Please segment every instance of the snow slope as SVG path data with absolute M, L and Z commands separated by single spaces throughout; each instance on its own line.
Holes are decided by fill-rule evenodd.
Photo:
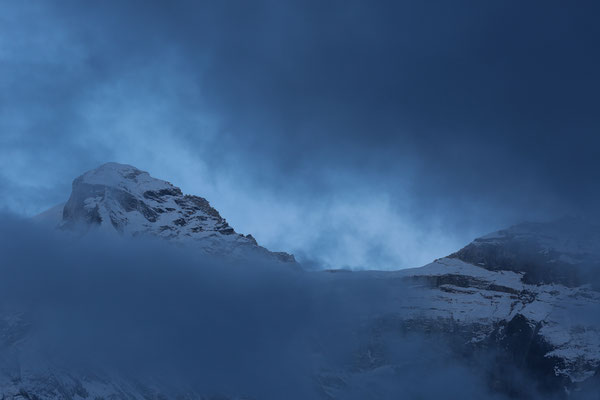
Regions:
M 541 375 L 568 391 L 578 387 L 592 377 L 600 375 L 600 293 L 597 286 L 584 282 L 600 275 L 598 266 L 600 243 L 599 229 L 586 223 L 571 218 L 548 223 L 530 223 L 522 224 L 476 239 L 458 252 L 419 268 L 394 271 L 369 271 L 332 274 L 334 281 L 374 282 L 385 305 L 377 310 L 378 315 L 372 315 L 379 336 L 382 326 L 392 330 L 391 334 L 396 335 L 407 329 L 413 331 L 435 331 L 449 337 L 460 331 L 463 342 L 459 351 L 474 352 L 482 348 L 493 348 L 502 352 L 522 354 L 524 364 L 529 365 L 532 373 Z M 383 362 L 364 367 L 368 370 L 390 366 Z M 370 358 L 374 351 L 367 346 Z M 515 339 L 515 332 L 524 335 Z M 385 353 L 379 357 L 385 359 Z
M 283 262 L 296 263 L 293 256 L 283 252 L 271 252 L 260 246 L 252 236 L 238 234 L 204 198 L 191 195 L 184 195 L 180 189 L 168 182 L 151 177 L 148 173 L 129 165 L 114 163 L 108 163 L 87 172 L 73 181 L 71 196 L 65 205 L 57 223 L 60 228 L 81 233 L 94 229 L 131 236 L 152 236 L 176 242 L 190 244 L 212 254 L 245 257 L 250 253 Z M 58 206 L 37 217 L 41 220 L 55 215 Z

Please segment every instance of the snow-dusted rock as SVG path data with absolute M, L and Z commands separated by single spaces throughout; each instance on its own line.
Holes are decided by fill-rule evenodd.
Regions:
M 391 334 L 400 334 L 403 330 L 437 332 L 447 336 L 460 335 L 463 344 L 459 352 L 476 352 L 483 348 L 507 354 L 529 368 L 533 374 L 568 391 L 581 385 L 600 371 L 600 292 L 597 284 L 600 241 L 599 229 L 574 219 L 564 219 L 550 223 L 525 223 L 476 239 L 458 252 L 422 267 L 397 271 L 369 271 L 332 274 L 337 281 L 375 281 L 379 296 L 385 299 L 385 307 L 378 308 L 379 315 L 373 315 L 374 327 L 380 337 L 382 328 L 391 330 Z M 380 368 L 386 364 L 376 363 L 372 367 Z M 367 346 L 370 355 L 375 351 Z
M 600 318 L 597 314 L 600 310 L 600 292 L 591 289 L 589 285 L 570 287 L 560 284 L 529 284 L 523 282 L 524 274 L 505 270 L 490 271 L 455 258 L 442 258 L 424 267 L 401 272 L 408 278 L 431 286 L 431 292 L 424 298 L 417 298 L 403 304 L 402 308 L 410 318 L 425 314 L 430 318 L 440 318 L 481 327 L 479 336 L 473 337 L 473 341 L 484 340 L 499 324 L 508 322 L 519 316 L 524 317 L 540 338 L 551 346 L 545 356 L 556 360 L 555 373 L 567 377 L 574 382 L 582 381 L 593 375 L 600 365 Z
M 588 283 L 591 275 L 597 275 L 596 271 L 600 270 L 600 226 L 575 218 L 565 218 L 549 223 L 523 223 L 479 238 L 450 256 L 489 270 L 512 270 L 524 273 L 524 281 L 532 284 L 545 283 L 558 283 L 568 286 L 576 286 Z
M 192 195 L 184 195 L 180 189 L 168 182 L 151 177 L 148 173 L 129 165 L 114 163 L 107 163 L 76 178 L 73 182 L 71 195 L 64 207 L 58 224 L 62 229 L 84 232 L 90 229 L 97 229 L 132 236 L 141 236 L 148 235 L 172 241 L 191 244 L 213 254 L 240 257 L 248 256 L 248 252 L 284 262 L 295 263 L 294 256 L 283 252 L 271 252 L 257 244 L 256 240 L 250 235 L 238 234 L 206 199 Z M 40 215 L 39 219 L 56 214 L 54 209 Z

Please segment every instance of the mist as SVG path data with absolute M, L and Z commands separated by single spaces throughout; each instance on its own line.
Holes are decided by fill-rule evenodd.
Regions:
M 402 393 L 410 398 L 504 398 L 503 394 L 492 394 L 489 382 L 493 369 L 493 351 L 466 357 L 444 336 L 384 328 L 395 320 L 387 293 L 400 298 L 415 289 L 395 281 L 394 292 L 380 290 L 390 283 L 349 272 L 311 272 L 251 259 L 238 262 L 211 258 L 191 248 L 170 245 L 164 242 L 108 237 L 98 234 L 76 237 L 44 228 L 15 216 L 2 215 L 0 226 L 0 301 L 2 308 L 3 350 L 1 360 L 2 379 L 18 379 L 19 371 L 28 371 L 33 377 L 52 371 L 68 371 L 70 377 L 103 376 L 121 376 L 145 384 L 166 395 L 215 395 L 264 399 L 289 398 L 327 398 L 322 387 L 336 388 L 338 398 L 392 399 Z M 532 399 L 537 394 L 535 387 L 521 382 L 512 384 Z M 383 366 L 374 367 L 368 357 L 377 357 L 386 348 Z M 526 380 L 527 374 L 514 367 L 514 381 Z M 333 384 L 327 379 L 339 379 L 339 373 L 352 379 Z
M 52 2 L 4 1 L 0 12 L 0 207 L 28 217 L 66 200 L 72 178 L 109 160 L 131 164 L 210 200 L 238 231 L 252 234 L 266 247 L 298 254 L 300 258 L 333 267 L 391 269 L 418 266 L 454 251 L 476 237 L 525 220 L 550 220 L 567 213 L 597 218 L 598 182 L 598 71 L 596 3 L 586 1 L 582 4 L 461 1 L 457 3 L 383 2 L 273 2 L 137 1 L 82 4 L 76 1 Z
M 471 398 L 598 399 L 600 373 L 565 393 L 563 382 L 550 371 L 534 328 L 523 322 L 514 343 L 466 346 L 471 337 L 452 324 L 436 328 L 403 322 L 397 307 L 422 288 L 383 272 L 421 266 L 458 251 L 477 237 L 526 221 L 554 221 L 567 214 L 575 231 L 591 223 L 595 229 L 556 239 L 572 246 L 564 253 L 545 252 L 535 235 L 531 249 L 518 242 L 484 254 L 474 251 L 472 265 L 491 259 L 502 270 L 529 271 L 532 284 L 560 282 L 600 288 L 597 258 L 600 183 L 600 102 L 599 3 L 585 0 L 573 4 L 556 1 L 370 1 L 106 0 L 101 2 L 4 0 L 0 2 L 0 388 L 38 388 L 49 382 L 64 399 L 86 397 L 81 381 L 106 382 L 130 390 L 142 388 L 147 398 L 324 399 Z M 40 224 L 32 217 L 70 198 L 72 179 L 109 161 L 130 164 L 208 201 L 238 234 L 251 234 L 265 249 L 293 254 L 300 263 L 291 268 L 250 256 L 244 259 L 210 256 L 194 248 L 146 238 L 110 236 L 93 230 L 81 236 Z M 600 321 L 596 302 L 557 305 L 553 315 L 558 325 L 595 336 Z

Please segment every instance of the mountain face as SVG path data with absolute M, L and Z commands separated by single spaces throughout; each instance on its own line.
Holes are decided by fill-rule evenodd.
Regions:
M 368 360 L 350 380 L 356 381 L 367 372 L 387 367 L 397 369 L 397 364 L 389 361 L 390 343 L 384 337 L 400 337 L 408 332 L 435 333 L 455 343 L 454 352 L 471 361 L 479 354 L 494 355 L 493 367 L 487 372 L 490 386 L 502 393 L 518 398 L 528 398 L 525 391 L 532 388 L 559 398 L 597 384 L 600 373 L 600 292 L 592 277 L 598 276 L 600 237 L 598 227 L 573 219 L 565 219 L 551 223 L 525 223 L 478 238 L 457 252 L 419 268 L 388 272 L 365 271 L 346 274 L 337 273 L 332 280 L 373 282 L 382 296 L 388 296 L 384 306 L 371 316 L 370 329 L 372 333 L 365 341 L 360 359 Z M 519 387 L 508 379 L 517 370 L 528 377 L 526 385 Z M 338 387 L 328 387 L 331 393 L 345 393 Z M 342 373 L 348 379 L 349 370 Z
M 320 399 L 388 398 L 380 388 L 406 381 L 406 375 L 416 368 L 423 354 L 406 355 L 407 344 L 415 337 L 432 337 L 447 344 L 439 353 L 451 352 L 451 365 L 477 365 L 477 360 L 486 360 L 482 368 L 486 383 L 493 392 L 513 398 L 536 398 L 529 390 L 546 394 L 548 398 L 578 398 L 577 394 L 598 386 L 600 377 L 600 227 L 577 219 L 565 219 L 550 223 L 524 223 L 478 238 L 453 254 L 419 268 L 394 271 L 335 271 L 304 272 L 316 295 L 322 295 L 327 300 L 317 308 L 323 321 L 345 320 L 340 326 L 328 322 L 327 328 L 316 327 L 315 350 L 317 356 L 313 372 Z M 204 198 L 182 194 L 181 189 L 130 166 L 110 163 L 74 179 L 72 195 L 65 205 L 49 211 L 40 217 L 47 220 L 57 216 L 60 229 L 78 232 L 99 229 L 124 235 L 157 237 L 198 247 L 211 254 L 241 259 L 257 254 L 285 262 L 295 262 L 287 253 L 273 253 L 257 245 L 252 237 L 237 234 Z M 121 376 L 101 374 L 81 376 L 51 367 L 41 369 L 38 364 L 35 375 L 20 365 L 19 377 L 0 375 L 4 398 L 51 398 L 55 399 L 108 398 L 120 399 L 177 398 L 163 389 L 132 382 Z M 28 321 L 20 314 L 9 314 L 0 319 L 1 346 L 7 354 L 20 353 L 20 346 L 27 346 Z M 339 317 L 340 309 L 328 308 L 331 296 L 341 304 L 351 304 L 343 319 Z M 201 399 L 203 393 L 188 392 L 184 398 Z M 410 399 L 423 395 L 402 392 Z M 431 363 L 419 374 L 426 374 Z
M 85 173 L 73 181 L 71 196 L 63 208 L 59 223 L 61 229 L 81 232 L 91 229 L 97 229 L 132 236 L 152 236 L 176 242 L 186 243 L 201 248 L 211 254 L 243 257 L 252 254 L 263 256 L 282 262 L 295 263 L 294 256 L 283 252 L 271 252 L 260 246 L 252 236 L 238 234 L 206 199 L 198 196 L 184 195 L 180 189 L 168 182 L 151 177 L 148 173 L 128 165 L 108 163 Z M 52 216 L 52 209 L 47 213 Z
M 560 284 L 571 287 L 589 284 L 595 271 L 600 270 L 600 227 L 576 218 L 564 218 L 552 223 L 525 223 L 478 238 L 464 248 L 449 256 L 491 271 L 513 271 L 523 273 L 523 282 L 531 284 Z

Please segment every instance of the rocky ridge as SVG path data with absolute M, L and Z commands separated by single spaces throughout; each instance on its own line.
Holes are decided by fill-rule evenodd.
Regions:
M 435 333 L 456 344 L 454 351 L 472 359 L 475 354 L 496 354 L 495 370 L 490 375 L 490 386 L 518 398 L 527 396 L 507 383 L 505 369 L 518 368 L 531 376 L 532 382 L 529 386 L 553 396 L 566 396 L 587 387 L 600 376 L 600 292 L 597 285 L 600 239 L 598 228 L 574 219 L 565 219 L 548 223 L 524 223 L 478 238 L 457 252 L 422 267 L 396 271 L 369 271 L 332 274 L 332 282 L 361 280 L 361 285 L 373 284 L 387 301 L 371 317 L 370 334 L 357 358 L 363 360 L 356 372 L 342 371 L 345 381 L 359 380 L 364 373 L 397 366 L 388 361 L 389 344 L 377 339 L 386 336 L 401 337 L 408 332 Z M 334 399 L 341 388 L 327 386 L 326 390 Z
M 293 256 L 283 252 L 271 252 L 257 244 L 256 240 L 250 235 L 238 234 L 206 199 L 198 196 L 182 194 L 181 189 L 168 182 L 151 177 L 148 173 L 128 165 L 113 163 L 107 163 L 82 175 L 74 180 L 70 197 L 64 206 L 58 224 L 62 230 L 84 232 L 90 229 L 98 229 L 130 236 L 151 236 L 175 242 L 191 244 L 202 249 L 208 253 L 223 256 L 246 257 L 249 253 L 288 263 L 296 263 Z

